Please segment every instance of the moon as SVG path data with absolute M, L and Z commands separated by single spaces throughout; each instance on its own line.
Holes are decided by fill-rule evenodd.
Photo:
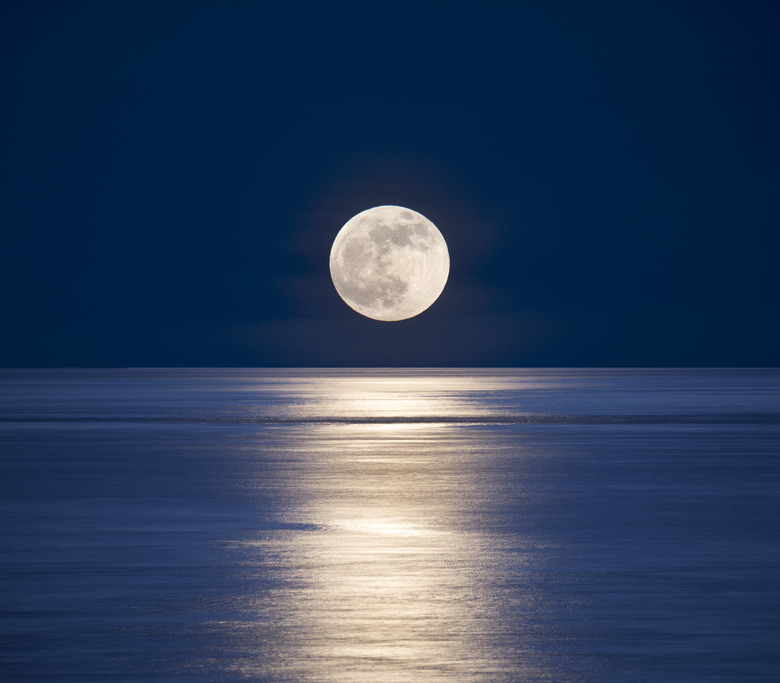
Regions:
M 450 261 L 446 242 L 437 227 L 423 215 L 405 207 L 386 205 L 368 209 L 351 218 L 341 229 L 334 240 L 330 255 L 330 273 L 338 295 L 353 309 L 364 316 L 380 321 L 397 321 L 414 317 L 429 308 L 441 294 L 448 279 Z

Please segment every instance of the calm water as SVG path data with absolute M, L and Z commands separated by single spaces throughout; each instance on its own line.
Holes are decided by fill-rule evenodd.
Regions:
M 775 681 L 780 679 L 780 371 L 754 370 L 89 370 L 3 371 L 0 375 L 0 674 L 4 680 L 143 681 Z

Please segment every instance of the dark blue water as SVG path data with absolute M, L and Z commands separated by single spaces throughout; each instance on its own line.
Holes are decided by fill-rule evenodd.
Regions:
M 379 681 L 774 681 L 780 679 L 780 372 L 763 370 L 0 370 L 0 677 L 4 680 Z

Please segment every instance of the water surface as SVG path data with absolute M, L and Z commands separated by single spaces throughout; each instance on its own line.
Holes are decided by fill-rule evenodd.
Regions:
M 771 681 L 780 673 L 780 492 L 780 372 L 762 370 L 5 370 L 0 372 L 0 670 L 5 680 L 519 681 Z

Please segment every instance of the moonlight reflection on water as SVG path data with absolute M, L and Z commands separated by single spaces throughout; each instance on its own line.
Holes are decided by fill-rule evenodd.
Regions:
M 284 651 L 273 669 L 311 680 L 403 680 L 448 678 L 501 673 L 501 659 L 490 655 L 492 634 L 502 631 L 500 608 L 490 590 L 497 574 L 509 568 L 500 566 L 511 559 L 513 573 L 521 572 L 522 556 L 501 554 L 501 539 L 469 522 L 467 513 L 474 500 L 469 478 L 480 474 L 462 464 L 462 446 L 440 427 L 361 425 L 358 429 L 347 426 L 316 427 L 307 446 L 309 462 L 297 486 L 299 501 L 284 517 L 297 528 L 278 537 L 241 543 L 239 551 L 260 573 L 268 573 L 267 556 L 275 557 L 282 586 L 271 595 L 264 592 L 254 596 L 255 626 L 236 632 L 248 641 L 268 632 L 269 625 L 281 626 L 291 649 L 299 654 L 293 667 Z M 259 676 L 269 665 L 266 653 L 257 659 L 251 655 L 240 663 L 241 671 Z M 523 668 L 515 657 L 511 670 L 517 673 Z
M 508 653 L 493 652 L 492 636 L 502 631 L 500 602 L 490 593 L 497 574 L 522 571 L 523 555 L 501 553 L 502 538 L 472 522 L 482 494 L 475 495 L 474 488 L 491 489 L 490 466 L 447 421 L 462 413 L 463 405 L 452 397 L 452 381 L 432 386 L 428 378 L 378 379 L 365 380 L 325 380 L 315 388 L 314 395 L 296 407 L 301 414 L 318 414 L 327 399 L 329 415 L 368 415 L 388 421 L 380 423 L 318 425 L 302 428 L 284 460 L 299 460 L 282 487 L 295 489 L 294 501 L 284 513 L 287 532 L 238 544 L 236 550 L 259 574 L 278 573 L 282 586 L 271 594 L 264 591 L 249 598 L 256 615 L 237 625 L 236 634 L 250 654 L 252 642 L 266 642 L 270 625 L 283 630 L 292 651 L 299 653 L 292 665 L 285 649 L 271 667 L 276 674 L 313 680 L 430 680 L 473 677 L 531 670 L 531 663 L 520 661 L 521 647 L 513 654 L 510 668 L 502 660 Z M 268 652 L 244 657 L 236 667 L 248 676 L 261 675 L 269 669 Z M 443 421 L 421 424 L 404 422 L 405 417 L 439 419 Z M 461 391 L 469 388 L 468 379 L 455 382 Z M 274 567 L 268 567 L 268 556 L 276 558 Z

